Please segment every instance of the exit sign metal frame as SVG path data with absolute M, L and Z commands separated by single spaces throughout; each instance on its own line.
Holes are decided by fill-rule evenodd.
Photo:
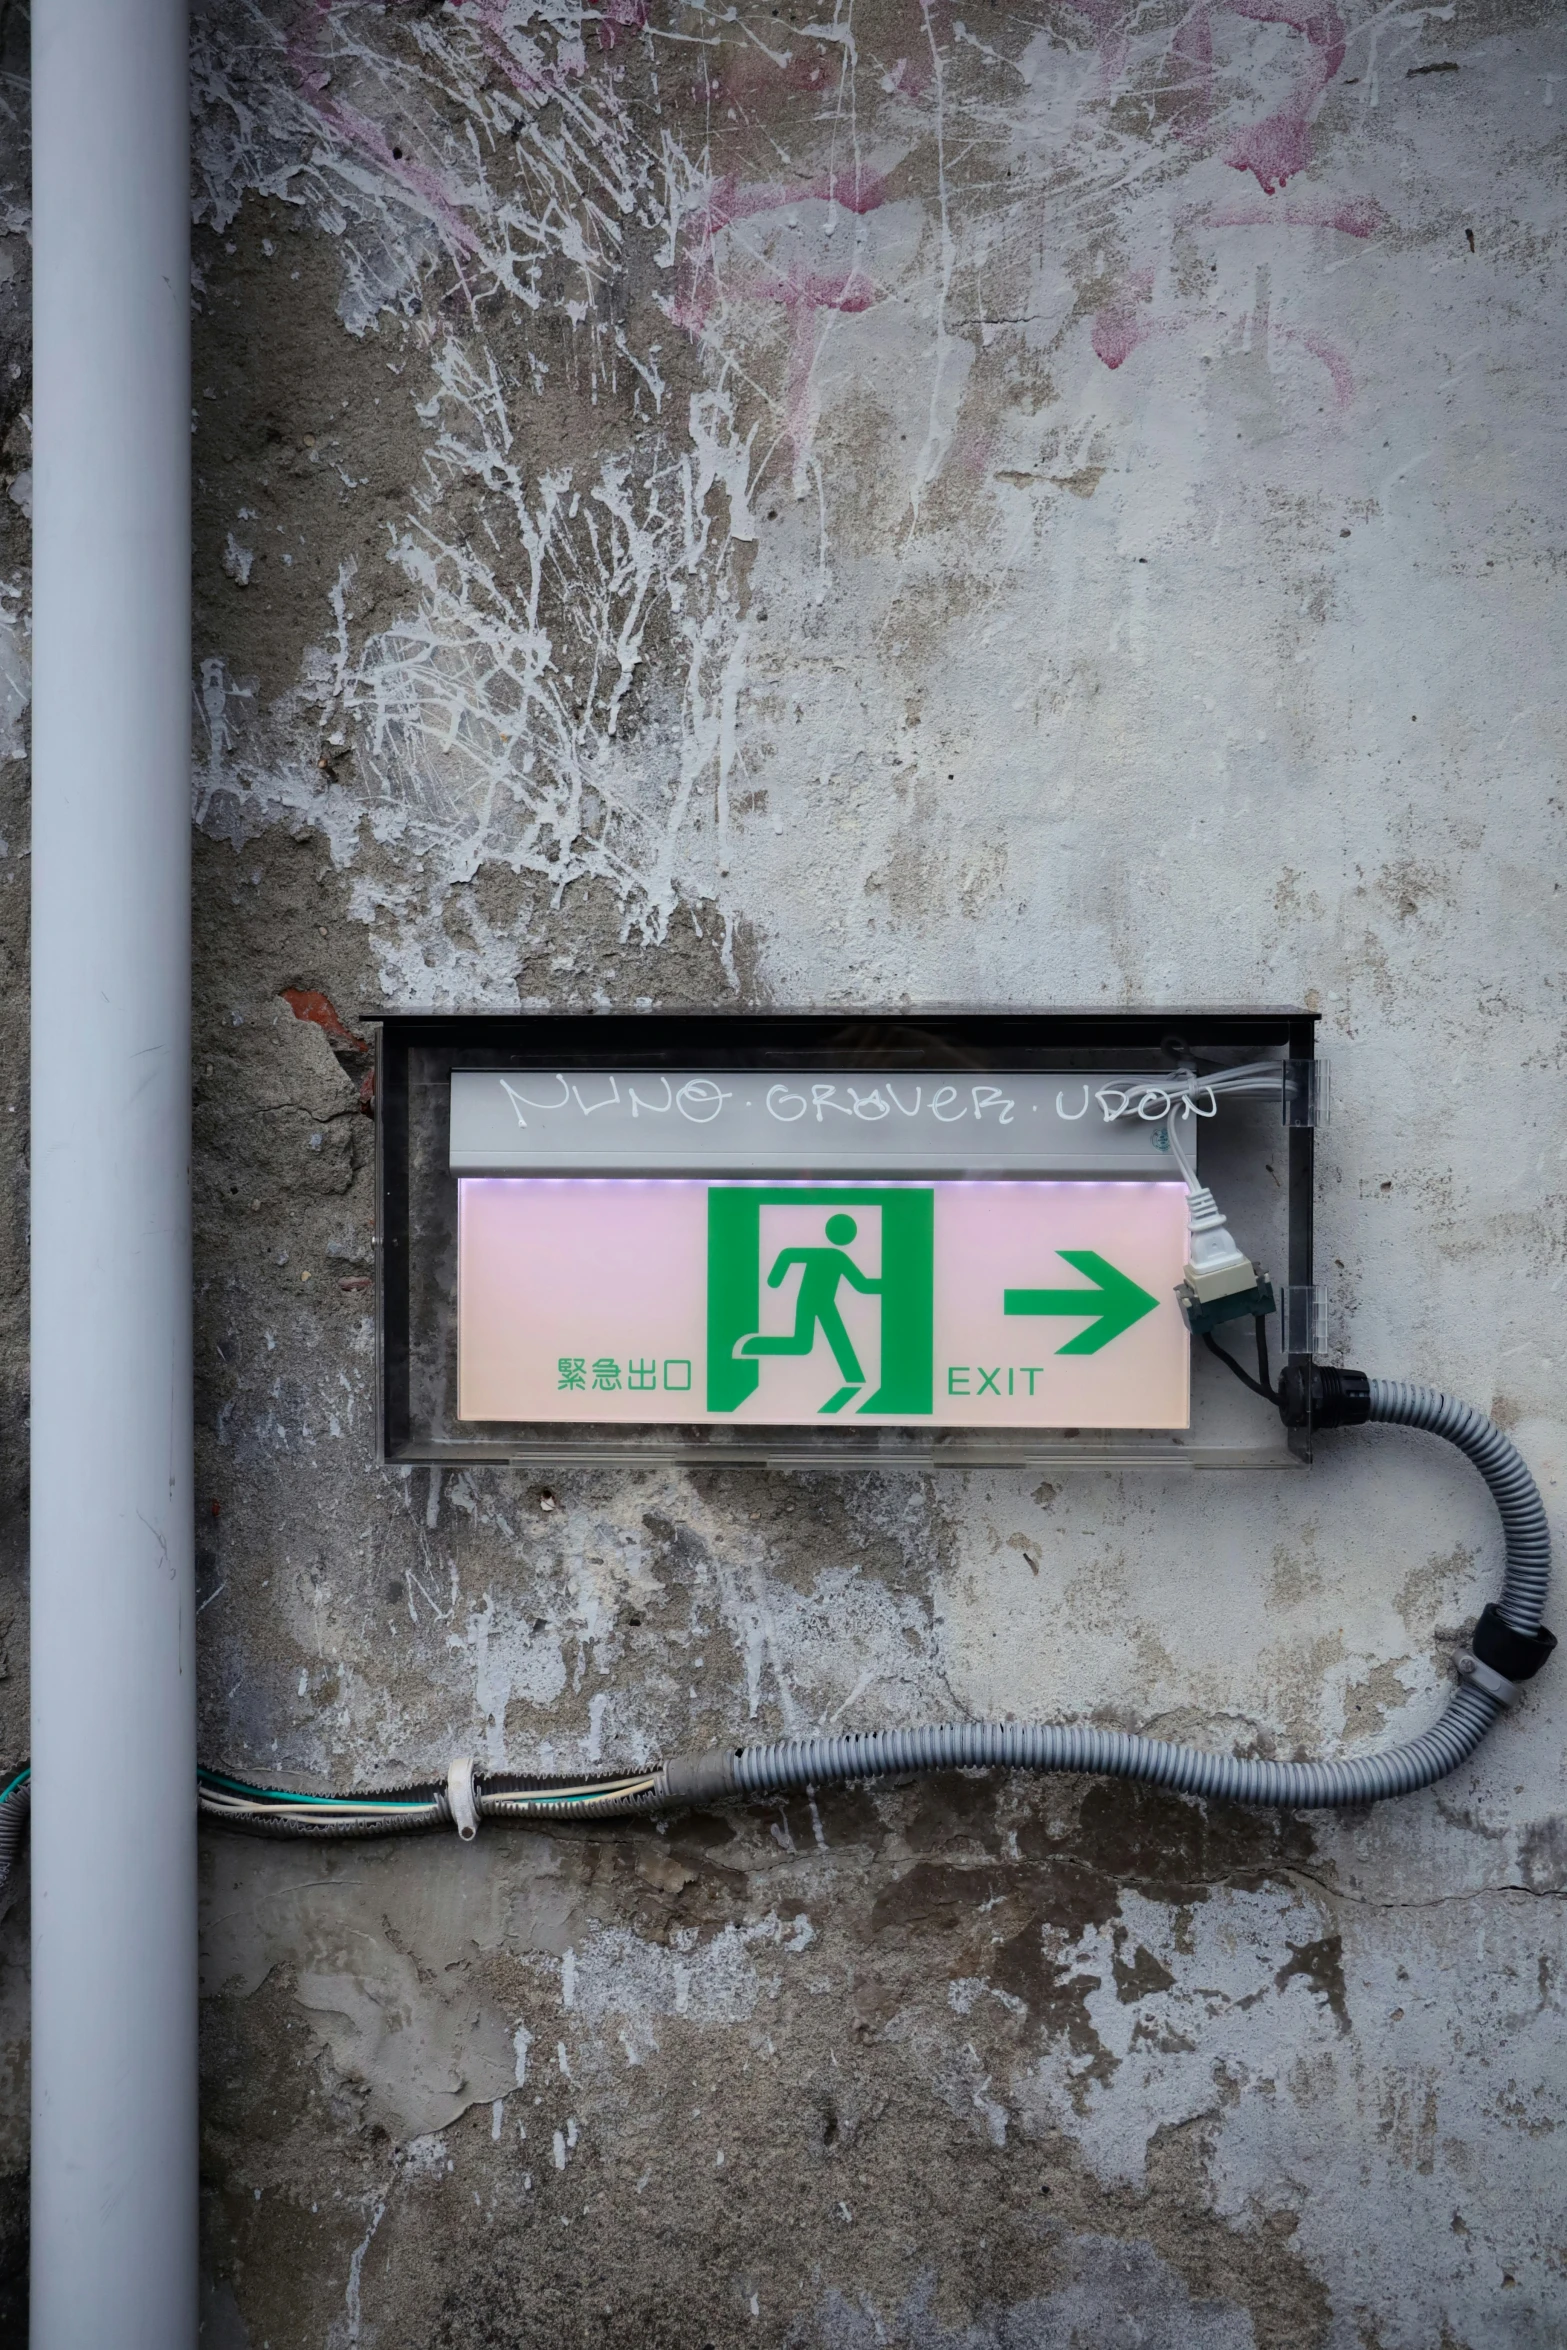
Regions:
M 457 1178 L 446 1163 L 451 1075 L 460 1071 L 552 1072 L 659 1071 L 916 1073 L 981 1080 L 989 1073 L 1033 1071 L 1095 1079 L 1278 1057 L 1281 1097 L 1227 1102 L 1202 1139 L 1214 1151 L 1221 1198 L 1262 1163 L 1277 1220 L 1271 1269 L 1277 1285 L 1308 1291 L 1313 1281 L 1315 1013 L 1296 1008 L 1001 1012 L 935 1009 L 893 1012 L 378 1013 L 376 1086 L 377 1186 L 376 1308 L 378 1456 L 388 1465 L 511 1462 L 558 1473 L 570 1467 L 704 1465 L 925 1470 L 935 1467 L 1286 1467 L 1311 1459 L 1309 1430 L 1286 1437 L 1269 1411 L 1209 1362 L 1189 1432 L 922 1429 L 851 1426 L 646 1428 L 564 1424 L 530 1433 L 456 1426 L 450 1373 Z

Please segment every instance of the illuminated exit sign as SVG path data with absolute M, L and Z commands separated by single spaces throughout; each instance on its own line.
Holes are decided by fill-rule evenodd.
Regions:
M 1189 1339 L 1175 1300 L 1186 1249 L 1186 1187 L 1168 1179 L 1166 1157 L 1157 1177 L 1128 1171 L 1122 1179 L 873 1179 L 709 1179 L 655 1175 L 462 1175 L 458 1185 L 458 1418 L 485 1423 L 793 1424 L 830 1422 L 925 1427 L 1184 1429 L 1188 1424 Z M 971 1152 L 984 1122 L 968 1101 Z M 530 1079 L 531 1094 L 547 1103 L 559 1090 Z M 454 1101 L 453 1163 L 460 1138 Z M 1045 1155 L 1037 1142 L 1019 1163 Z
M 1273 1062 L 1280 1076 L 1225 1109 L 1219 1183 L 1253 1247 L 1294 1287 L 1312 1283 L 1313 1015 L 1288 1010 L 867 1008 L 566 1011 L 538 1005 L 500 1013 L 386 1012 L 377 1035 L 375 1320 L 378 1454 L 387 1463 L 813 1468 L 929 1469 L 1040 1465 L 1278 1466 L 1286 1457 L 1270 1416 L 1193 1352 L 1179 1309 L 1188 1213 L 1166 1122 L 1175 1094 L 1196 1104 L 1181 1136 L 1202 1169 L 1216 1129 L 1189 1078 Z

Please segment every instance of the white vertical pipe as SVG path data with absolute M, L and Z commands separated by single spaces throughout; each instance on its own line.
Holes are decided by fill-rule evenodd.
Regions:
M 196 1987 L 189 1151 L 189 290 L 187 36 L 185 0 L 33 0 L 34 302 L 34 766 L 32 853 L 32 1667 L 33 2087 L 31 2344 L 37 2350 L 190 2350 L 197 2333 Z

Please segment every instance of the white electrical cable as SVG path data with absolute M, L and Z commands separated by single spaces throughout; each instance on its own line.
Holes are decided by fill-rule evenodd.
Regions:
M 1173 1114 L 1164 1127 L 1171 1151 L 1186 1182 L 1189 1193 L 1195 1196 L 1204 1188 L 1198 1179 L 1195 1162 L 1177 1119 Z M 1196 1111 L 1191 1114 L 1202 1115 L 1207 1113 Z
M 1217 1117 L 1219 1095 L 1282 1094 L 1284 1075 L 1279 1062 L 1261 1061 L 1215 1072 L 1205 1079 L 1186 1066 L 1159 1080 L 1140 1077 L 1107 1080 L 1095 1093 L 1107 1124 L 1132 1115 L 1146 1123 L 1158 1123 L 1187 1188 L 1189 1236 L 1185 1279 L 1194 1300 L 1201 1303 L 1255 1289 L 1263 1277 L 1231 1235 L 1214 1195 L 1199 1179 L 1191 1140 L 1184 1130 L 1194 1119 Z
M 1107 1122 L 1129 1114 L 1147 1122 L 1161 1122 L 1179 1110 L 1183 1116 L 1216 1116 L 1218 1094 L 1280 1094 L 1283 1083 L 1282 1065 L 1276 1061 L 1259 1061 L 1199 1077 L 1195 1071 L 1185 1067 L 1159 1079 L 1138 1076 L 1107 1079 L 1094 1093 Z M 1203 1108 L 1196 1097 L 1206 1095 L 1208 1106 Z
M 1204 1192 L 1182 1128 L 1192 1120 L 1218 1115 L 1218 1095 L 1279 1094 L 1284 1080 L 1279 1062 L 1260 1060 L 1202 1078 L 1187 1067 L 1162 1078 L 1127 1077 L 1108 1080 L 1094 1092 L 1107 1124 L 1128 1116 L 1164 1126 L 1171 1151 L 1193 1196 Z

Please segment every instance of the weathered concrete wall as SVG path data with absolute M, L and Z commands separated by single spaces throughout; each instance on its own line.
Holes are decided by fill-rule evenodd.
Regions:
M 495 1764 L 615 1760 L 803 1726 L 1003 1712 L 1073 1714 L 1291 1754 L 1400 1734 L 1429 1718 L 1496 1563 L 1484 1497 L 1416 1437 L 1344 1437 L 1308 1477 L 433 1476 L 372 1467 L 371 1129 L 326 1028 L 293 1008 L 530 1004 L 1306 1001 L 1321 1007 L 1338 1090 L 1320 1206 L 1342 1358 L 1472 1395 L 1560 1476 L 1561 1090 L 1563 19 L 1546 1 L 1196 0 L 678 6 L 632 0 L 201 0 L 197 30 L 197 1146 L 204 1750 L 239 1767 L 342 1781 L 471 1749 Z M 1269 1821 L 1095 1784 L 963 1780 L 652 1826 L 343 1852 L 206 1843 L 208 2341 L 224 2350 L 473 2350 L 485 2343 L 1341 2350 L 1545 2350 L 1567 2326 L 1559 2193 L 1567 1818 L 1557 1686 L 1547 1683 L 1451 1783 L 1364 1819 Z M 8 1102 L 21 1099 L 22 801 L 8 766 L 0 875 Z M 4 1920 L 5 2159 L 25 2162 L 25 1887 Z M 4 347 L 6 646 L 24 575 L 25 421 Z M 0 1228 L 5 1393 L 22 1393 L 19 1189 Z M 19 1543 L 6 1533 L 7 1725 L 21 1739 Z M 19 199 L 0 250 L 25 282 Z

